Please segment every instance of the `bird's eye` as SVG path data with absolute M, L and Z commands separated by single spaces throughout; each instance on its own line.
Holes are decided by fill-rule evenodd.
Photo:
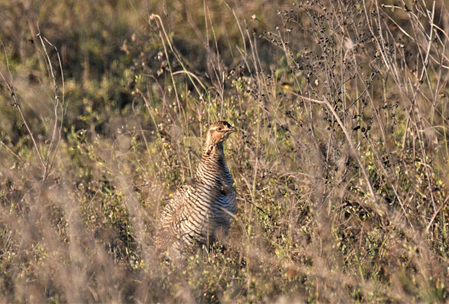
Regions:
M 217 131 L 221 131 L 222 129 L 223 128 L 219 127 L 218 126 Z

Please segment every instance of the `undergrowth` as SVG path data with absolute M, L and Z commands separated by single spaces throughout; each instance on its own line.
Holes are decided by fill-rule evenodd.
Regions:
M 2 49 L 0 72 L 1 105 L 0 120 L 0 295 L 3 303 L 120 302 L 199 302 L 203 303 L 288 302 L 446 302 L 448 298 L 448 142 L 447 133 L 449 11 L 443 1 L 381 3 L 373 1 L 329 1 L 323 0 L 271 5 L 232 2 L 195 4 L 176 1 L 159 6 L 143 2 L 105 1 L 99 4 L 46 1 L 44 7 L 30 1 L 1 4 L 6 21 L 0 34 Z M 163 261 L 155 254 L 154 237 L 161 211 L 178 187 L 194 175 L 208 124 L 225 119 L 239 130 L 226 143 L 225 151 L 237 194 L 238 212 L 224 244 L 188 257 L 181 263 Z M 16 19 L 26 11 L 27 19 L 21 23 Z

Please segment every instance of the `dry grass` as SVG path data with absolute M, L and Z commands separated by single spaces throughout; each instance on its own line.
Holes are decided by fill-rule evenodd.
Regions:
M 286 303 L 295 302 L 445 302 L 449 299 L 448 258 L 448 102 L 449 94 L 448 9 L 443 2 L 381 4 L 371 1 L 322 1 L 272 6 L 260 4 L 172 2 L 161 6 L 140 2 L 105 1 L 86 10 L 82 4 L 47 0 L 46 7 L 20 2 L 3 5 L 3 17 L 0 95 L 0 293 L 2 303 L 155 302 L 201 302 L 205 303 L 268 302 Z M 225 148 L 238 197 L 238 213 L 224 248 L 198 252 L 179 265 L 163 262 L 155 256 L 153 238 L 160 212 L 177 187 L 194 173 L 208 123 L 224 118 L 240 130 L 228 140 Z M 25 11 L 29 12 L 26 22 L 15 21 Z

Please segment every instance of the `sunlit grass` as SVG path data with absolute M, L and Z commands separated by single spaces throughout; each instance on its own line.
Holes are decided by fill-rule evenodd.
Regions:
M 64 302 L 212 302 L 443 302 L 448 300 L 447 262 L 447 120 L 447 46 L 444 24 L 439 22 L 429 43 L 428 13 L 421 4 L 415 4 L 408 13 L 401 2 L 394 9 L 374 3 L 329 1 L 276 5 L 239 4 L 235 3 L 188 5 L 176 1 L 160 7 L 145 3 L 108 1 L 91 5 L 88 16 L 68 10 L 85 11 L 84 4 L 56 5 L 54 11 L 32 5 L 28 24 L 22 24 L 14 18 L 23 7 L 4 5 L 10 15 L 2 33 L 0 117 L 0 288 L 3 302 L 59 303 Z M 201 250 L 182 261 L 164 261 L 156 256 L 153 239 L 161 211 L 178 186 L 194 175 L 208 124 L 224 119 L 238 129 L 224 145 L 237 196 L 238 212 L 228 237 L 210 251 Z M 448 11 L 441 3 L 434 10 Z

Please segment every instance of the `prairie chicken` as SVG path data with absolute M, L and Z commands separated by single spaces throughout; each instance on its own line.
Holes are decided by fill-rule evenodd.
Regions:
M 192 248 L 196 245 L 204 245 L 209 246 L 221 234 L 226 234 L 230 227 L 231 222 L 236 211 L 236 197 L 232 185 L 233 181 L 229 170 L 225 162 L 225 157 L 223 149 L 223 143 L 235 129 L 228 122 L 220 121 L 211 125 L 208 131 L 203 153 L 192 185 L 185 185 L 178 189 L 170 202 L 163 211 L 158 232 L 156 238 L 156 245 L 159 251 L 168 251 L 170 257 L 178 257 Z

